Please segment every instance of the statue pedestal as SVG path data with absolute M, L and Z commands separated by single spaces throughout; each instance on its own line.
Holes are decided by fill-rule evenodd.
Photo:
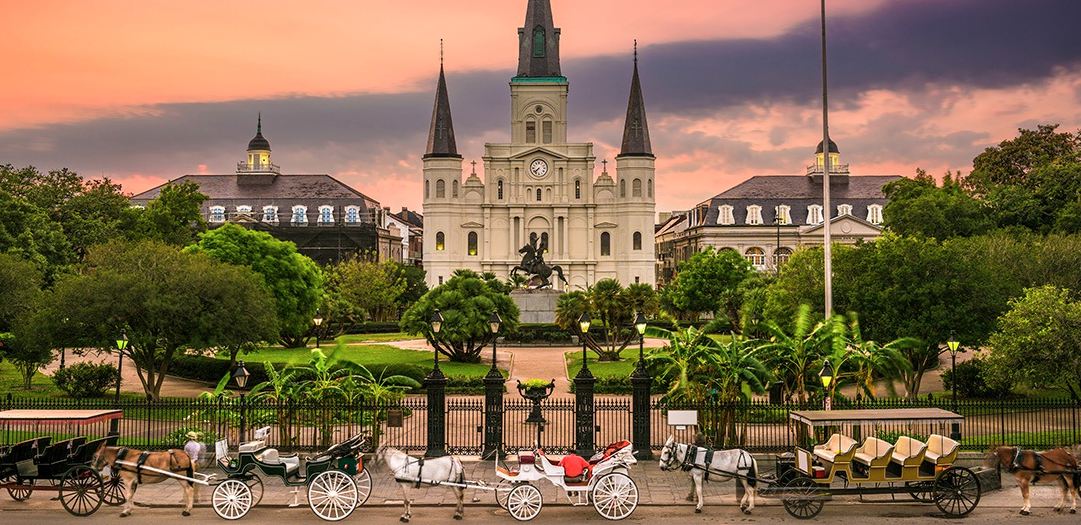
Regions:
M 558 299 L 562 292 L 550 289 L 541 290 L 515 290 L 510 293 L 511 300 L 516 304 L 520 311 L 519 322 L 525 324 L 554 323 L 556 318 L 556 308 Z

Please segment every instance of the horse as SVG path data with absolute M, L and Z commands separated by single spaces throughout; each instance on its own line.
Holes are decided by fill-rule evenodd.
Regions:
M 517 275 L 518 271 L 523 271 L 540 279 L 542 281 L 535 288 L 543 288 L 553 286 L 550 277 L 554 274 L 566 285 L 570 285 L 565 277 L 561 266 L 548 266 L 544 261 L 542 255 L 538 254 L 543 252 L 530 244 L 526 244 L 517 252 L 523 255 L 523 259 L 521 263 L 511 269 L 511 275 Z
M 694 484 L 694 492 L 697 497 L 695 513 L 701 513 L 704 505 L 703 485 L 710 475 L 724 479 L 738 478 L 745 490 L 745 494 L 739 501 L 740 510 L 745 514 L 751 514 L 755 507 L 755 501 L 758 469 L 756 461 L 750 453 L 741 449 L 717 450 L 676 442 L 674 436 L 670 436 L 662 449 L 659 462 L 661 470 L 666 471 L 677 469 L 689 471 Z
M 410 490 L 419 488 L 423 485 L 435 486 L 446 483 L 464 484 L 464 468 L 458 457 L 450 456 L 435 458 L 414 458 L 397 449 L 389 447 L 381 447 L 376 453 L 376 462 L 384 461 L 403 491 L 404 512 L 400 518 L 400 522 L 407 523 L 411 520 L 411 505 Z M 452 486 L 457 502 L 454 520 L 462 520 L 464 515 L 464 496 L 465 488 L 461 486 Z
M 1043 478 L 1052 479 L 1058 482 L 1061 490 L 1061 497 L 1058 505 L 1054 507 L 1054 512 L 1063 512 L 1068 494 L 1071 502 L 1069 513 L 1076 514 L 1076 498 L 1081 495 L 1081 471 L 1077 460 L 1073 453 L 1063 447 L 1045 451 L 1023 450 L 1018 447 L 997 447 L 988 455 L 988 465 L 1003 469 L 1013 474 L 1019 485 L 1023 499 L 1023 506 L 1019 514 L 1026 516 L 1031 514 L 1030 486 L 1035 484 Z
M 134 496 L 139 484 L 152 484 L 174 479 L 180 484 L 184 491 L 185 508 L 182 512 L 183 517 L 190 516 L 194 500 L 194 483 L 188 480 L 166 476 L 132 466 L 119 464 L 118 461 L 175 473 L 191 478 L 195 471 L 190 457 L 182 450 L 172 450 L 152 452 L 120 447 L 107 446 L 100 448 L 93 458 L 92 467 L 100 472 L 105 466 L 109 466 L 112 475 L 120 477 L 126 488 L 126 499 L 120 517 L 130 516 L 134 506 Z

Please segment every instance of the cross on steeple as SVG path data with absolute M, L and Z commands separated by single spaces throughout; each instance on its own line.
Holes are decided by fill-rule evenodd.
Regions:
M 445 123 L 442 119 L 438 119 L 436 123 L 435 132 L 436 130 L 436 138 L 443 138 L 447 128 Z
M 641 137 L 642 129 L 641 121 L 638 117 L 634 117 L 630 124 L 630 129 L 634 137 Z
M 472 167 L 472 174 L 475 175 L 476 175 L 476 167 L 477 163 L 474 159 L 471 163 Z
M 603 169 L 603 173 L 607 173 L 607 166 L 608 162 L 607 159 L 603 159 L 602 161 Z

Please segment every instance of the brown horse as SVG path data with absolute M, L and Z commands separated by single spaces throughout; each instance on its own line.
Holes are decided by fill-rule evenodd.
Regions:
M 120 476 L 126 488 L 126 501 L 119 517 L 128 517 L 133 510 L 135 493 L 139 484 L 153 484 L 174 479 L 183 487 L 186 507 L 182 513 L 183 516 L 189 516 L 193 505 L 194 495 L 194 483 L 190 481 L 171 477 L 138 468 L 132 465 L 144 466 L 192 478 L 194 470 L 190 457 L 182 450 L 170 450 L 153 452 L 117 447 L 108 446 L 100 449 L 93 459 L 92 465 L 94 469 L 99 471 L 108 465 L 113 476 Z M 126 463 L 122 466 L 118 461 Z
M 1076 514 L 1076 499 L 1081 493 L 1081 473 L 1077 459 L 1072 452 L 1064 448 L 1058 448 L 1046 451 L 1023 450 L 1018 447 L 998 447 L 993 449 L 988 459 L 990 463 L 1013 474 L 1019 485 L 1023 499 L 1023 506 L 1019 514 L 1026 516 L 1031 513 L 1030 486 L 1044 479 L 1057 480 L 1061 489 L 1061 498 L 1058 505 L 1054 507 L 1054 512 L 1061 512 L 1065 509 L 1067 495 L 1069 495 L 1071 504 L 1069 513 Z

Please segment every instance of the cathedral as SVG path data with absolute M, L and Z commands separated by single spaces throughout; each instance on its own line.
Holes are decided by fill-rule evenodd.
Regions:
M 616 156 L 614 178 L 608 171 L 608 160 L 601 160 L 601 175 L 595 176 L 597 161 L 592 143 L 569 143 L 568 80 L 560 71 L 560 30 L 554 26 L 550 0 L 528 0 L 525 23 L 519 30 L 517 75 L 510 80 L 511 118 L 509 143 L 486 143 L 483 159 L 484 181 L 477 175 L 475 161 L 468 177 L 463 174 L 463 158 L 457 151 L 448 90 L 441 64 L 427 146 L 423 159 L 424 222 L 423 261 L 429 286 L 439 285 L 459 268 L 492 273 L 504 279 L 523 261 L 522 248 L 537 246 L 547 264 L 560 266 L 568 284 L 553 278 L 556 289 L 581 289 L 608 277 L 625 284 L 654 284 L 655 158 L 652 151 L 635 53 L 621 152 Z

